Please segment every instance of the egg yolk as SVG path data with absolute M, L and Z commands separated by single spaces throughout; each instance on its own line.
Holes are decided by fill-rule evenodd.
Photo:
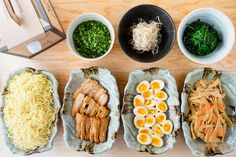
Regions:
M 140 108 L 136 111 L 141 115 L 146 115 L 147 113 L 147 112 L 144 108 Z
M 165 93 L 163 92 L 158 92 L 157 91 L 156 96 L 161 99 L 165 97 Z
M 147 116 L 145 120 L 147 124 L 152 124 L 153 122 L 153 118 L 148 117 Z
M 165 124 L 164 126 L 163 124 L 163 129 L 168 132 L 172 131 L 171 130 L 171 128 L 170 124 Z
M 162 145 L 161 140 L 158 138 L 154 138 L 153 137 L 152 142 L 153 145 L 158 147 Z
M 146 129 L 144 129 L 139 132 L 142 133 L 149 134 L 149 131 Z
M 145 100 L 144 106 L 150 106 L 152 102 L 152 100 L 147 100 L 146 102 Z
M 142 106 L 143 102 L 139 99 L 135 99 L 134 101 L 134 105 L 137 106 Z
M 163 101 L 162 101 L 158 103 L 158 107 L 161 111 L 166 112 L 167 111 L 167 107 L 165 102 Z
M 139 84 L 137 88 L 140 92 L 142 92 L 146 90 L 147 89 L 147 85 L 145 84 Z
M 156 114 L 156 109 L 154 108 L 150 108 L 149 110 L 148 108 L 148 113 L 153 115 Z
M 160 115 L 156 117 L 156 120 L 160 123 L 162 123 L 165 119 L 166 118 L 162 115 Z
M 151 89 L 155 90 L 159 90 L 160 89 L 160 85 L 159 82 L 155 82 L 151 83 Z
M 154 133 L 158 134 L 156 135 L 162 136 L 163 134 L 163 133 L 160 127 L 158 126 L 154 126 L 153 129 Z
M 146 98 L 148 98 L 152 96 L 152 92 L 148 91 L 144 91 L 143 93 L 143 97 Z
M 140 141 L 144 142 L 144 143 L 148 142 L 148 139 L 146 134 L 141 134 L 139 137 Z
M 136 126 L 139 128 L 143 127 L 145 123 L 144 120 L 140 120 L 142 119 L 136 121 Z

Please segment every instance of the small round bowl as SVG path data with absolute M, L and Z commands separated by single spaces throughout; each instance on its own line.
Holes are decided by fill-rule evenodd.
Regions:
M 118 33 L 118 35 L 119 43 L 124 52 L 131 58 L 137 61 L 142 62 L 153 62 L 159 60 L 165 56 L 166 56 L 173 46 L 175 41 L 176 36 L 176 32 L 175 25 L 171 17 L 166 11 L 161 8 L 157 6 L 148 4 L 143 4 L 145 5 L 139 5 L 131 9 L 127 12 L 125 14 L 122 18 L 119 24 Z M 132 35 L 130 32 L 130 28 L 134 23 L 138 23 L 140 18 L 147 22 L 151 20 L 156 21 L 157 21 L 157 16 L 159 16 L 160 21 L 162 24 L 161 28 L 161 32 L 160 32 L 162 36 L 161 42 L 159 44 L 159 52 L 153 55 L 152 52 L 148 52 L 140 53 L 132 48 L 132 44 L 131 46 L 130 41 L 132 39 Z
M 69 48 L 72 53 L 81 59 L 85 60 L 86 61 L 95 61 L 103 58 L 107 55 L 108 55 L 112 48 L 114 43 L 115 37 L 115 35 L 113 27 L 109 21 L 103 16 L 99 14 L 95 13 L 85 13 L 76 17 L 70 24 L 67 31 L 67 43 Z M 90 21 L 88 20 L 94 20 L 102 22 L 108 29 L 110 33 L 111 37 L 111 43 L 109 48 L 103 55 L 96 58 L 87 58 L 81 55 L 80 54 L 75 48 L 72 36 L 75 29 L 78 25 L 79 24 L 86 21 Z
M 227 56 L 232 48 L 234 44 L 235 37 L 235 33 L 233 25 L 229 18 L 223 13 L 221 11 L 211 8 L 200 8 L 190 13 L 186 16 L 184 17 L 179 26 L 178 30 L 177 39 L 179 47 L 184 55 L 191 60 L 197 63 L 204 64 L 210 64 L 215 63 L 221 60 Z M 198 19 L 211 25 L 215 28 L 218 33 L 221 40 L 221 42 L 217 48 L 211 53 L 209 55 L 203 56 L 197 56 L 188 51 L 185 46 L 183 42 L 183 35 L 186 28 L 187 24 L 191 24 L 194 21 L 198 20 Z

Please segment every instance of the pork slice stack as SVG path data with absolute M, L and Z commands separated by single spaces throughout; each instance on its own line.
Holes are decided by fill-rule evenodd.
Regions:
M 93 79 L 89 78 L 87 78 L 78 88 L 74 93 L 73 97 L 73 104 L 71 114 L 73 118 L 74 116 L 76 123 L 76 137 L 82 140 L 87 140 L 96 143 L 102 143 L 106 141 L 107 135 L 107 131 L 109 123 L 109 115 L 110 111 L 107 107 L 107 103 L 109 98 L 107 91 L 103 86 L 99 84 L 99 82 Z

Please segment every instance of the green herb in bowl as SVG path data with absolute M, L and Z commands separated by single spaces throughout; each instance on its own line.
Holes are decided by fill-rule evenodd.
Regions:
M 94 20 L 90 20 L 81 23 L 76 27 L 73 33 L 73 40 L 75 48 L 80 55 L 87 58 L 96 58 L 101 56 L 106 53 L 110 46 L 111 42 L 111 37 L 110 33 L 108 29 L 102 22 Z
M 219 37 L 218 33 L 211 25 L 207 24 L 209 23 L 201 22 L 199 18 L 199 20 L 195 21 L 190 24 L 188 24 L 184 32 L 183 38 L 183 42 L 186 48 L 193 54 L 197 56 L 204 56 L 209 54 L 213 52 L 218 46 L 221 41 Z

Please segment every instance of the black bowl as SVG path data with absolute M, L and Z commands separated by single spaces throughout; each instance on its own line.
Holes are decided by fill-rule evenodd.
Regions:
M 176 35 L 176 30 L 174 22 L 171 17 L 166 11 L 159 7 L 154 5 L 145 4 L 143 5 L 139 5 L 131 9 L 127 12 L 125 14 L 122 18 L 119 24 L 118 33 L 118 35 L 119 43 L 124 52 L 131 58 L 137 61 L 142 62 L 153 62 L 159 60 L 165 56 L 166 56 L 173 46 L 175 41 Z M 159 16 L 160 21 L 162 24 L 161 28 L 161 32 L 160 32 L 162 36 L 161 42 L 159 44 L 159 49 L 158 53 L 154 54 L 154 56 L 152 52 L 137 53 L 139 52 L 134 49 L 133 49 L 131 44 L 130 43 L 132 36 L 130 32 L 130 27 L 135 23 L 137 24 L 141 18 L 147 22 L 151 20 L 156 21 L 158 21 L 157 16 Z

